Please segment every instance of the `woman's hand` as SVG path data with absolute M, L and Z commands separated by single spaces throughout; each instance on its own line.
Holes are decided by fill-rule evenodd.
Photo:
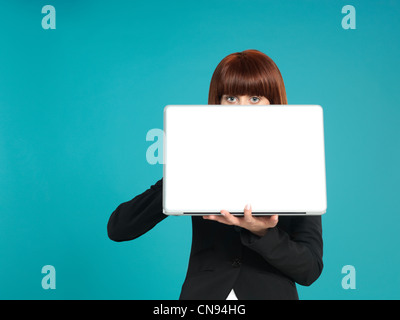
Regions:
M 244 228 L 257 235 L 261 237 L 265 235 L 268 229 L 276 226 L 278 222 L 278 215 L 266 216 L 260 216 L 258 217 L 252 216 L 252 210 L 250 205 L 246 205 L 244 209 L 244 217 L 238 217 L 231 214 L 225 210 L 220 210 L 221 216 L 214 215 L 204 216 L 202 217 L 207 220 L 212 220 L 229 225 L 233 225 L 238 226 Z

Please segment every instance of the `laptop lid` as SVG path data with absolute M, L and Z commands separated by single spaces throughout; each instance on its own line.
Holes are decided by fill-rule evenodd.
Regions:
M 323 107 L 316 105 L 233 105 L 169 105 L 164 108 L 163 174 L 163 213 L 169 215 L 196 215 L 219 214 L 222 209 L 236 215 L 242 215 L 246 203 L 251 203 L 253 215 L 269 215 L 273 214 L 286 215 L 319 215 L 325 213 L 327 208 L 326 189 L 323 120 Z

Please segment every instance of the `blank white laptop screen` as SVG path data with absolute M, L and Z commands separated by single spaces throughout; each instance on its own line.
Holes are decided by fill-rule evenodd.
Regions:
M 163 174 L 163 213 L 170 215 L 196 215 L 219 214 L 222 209 L 236 215 L 242 215 L 246 204 L 251 203 L 253 215 L 269 215 L 273 214 L 298 215 L 304 214 L 317 215 L 325 213 L 327 208 L 323 118 L 322 106 L 312 105 L 268 105 L 264 106 L 222 105 L 169 105 L 164 108 Z

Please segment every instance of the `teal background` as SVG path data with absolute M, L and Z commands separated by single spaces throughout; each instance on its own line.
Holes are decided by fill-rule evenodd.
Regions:
M 146 133 L 153 128 L 162 128 L 163 107 L 168 104 L 206 104 L 210 79 L 215 68 L 222 58 L 233 52 L 254 48 L 267 54 L 276 62 L 284 78 L 290 104 L 320 104 L 324 107 L 328 210 L 323 217 L 324 269 L 319 279 L 310 287 L 298 286 L 300 299 L 400 299 L 400 271 L 398 187 L 400 158 L 399 133 L 399 76 L 400 3 L 396 1 L 300 1 L 296 0 L 264 1 L 233 0 L 225 1 L 27 1 L 0 1 L 0 299 L 177 299 L 185 276 L 191 241 L 191 218 L 169 217 L 137 240 L 121 243 L 109 241 L 106 231 L 108 218 L 117 205 L 144 191 L 162 177 L 162 165 L 149 165 L 146 160 L 146 149 L 153 143 L 146 141 Z M 351 3 L 356 9 L 356 30 L 343 30 L 341 7 Z M 41 8 L 48 3 L 56 8 L 56 30 L 43 30 Z M 43 290 L 41 268 L 48 263 L 56 268 L 56 290 Z M 356 269 L 356 290 L 344 290 L 341 285 L 343 265 L 353 265 Z

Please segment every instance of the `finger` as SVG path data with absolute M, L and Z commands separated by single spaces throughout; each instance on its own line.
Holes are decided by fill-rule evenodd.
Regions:
M 221 214 L 225 219 L 228 223 L 229 224 L 234 225 L 238 225 L 240 224 L 240 220 L 229 212 L 225 210 L 221 210 L 220 212 Z
M 247 222 L 249 222 L 253 220 L 252 212 L 252 208 L 250 204 L 246 204 L 245 208 L 244 209 L 244 220 Z
M 227 219 L 222 215 L 223 216 L 217 215 L 206 215 L 208 216 L 203 216 L 204 219 L 209 220 L 215 221 L 226 224 L 231 224 L 229 223 L 228 223 Z
M 270 217 L 270 221 L 271 227 L 275 227 L 277 224 L 279 219 L 278 215 L 273 215 Z

